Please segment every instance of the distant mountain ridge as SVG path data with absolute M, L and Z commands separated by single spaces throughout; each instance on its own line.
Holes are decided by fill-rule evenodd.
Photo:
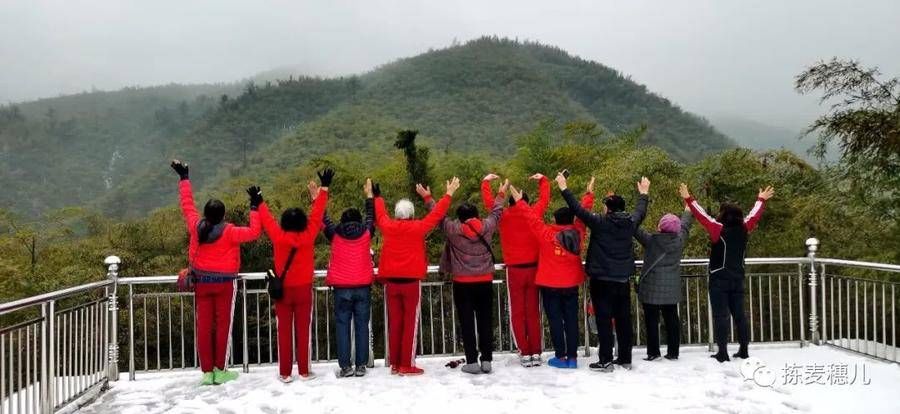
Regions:
M 93 206 L 117 216 L 139 216 L 149 209 L 172 203 L 166 160 L 177 156 L 190 161 L 197 186 L 208 186 L 236 176 L 248 175 L 264 179 L 276 171 L 336 150 L 354 148 L 389 149 L 391 135 L 401 128 L 418 128 L 425 142 L 437 149 L 448 148 L 507 156 L 515 150 L 516 138 L 547 119 L 595 123 L 612 134 L 647 126 L 642 142 L 658 146 L 687 162 L 737 145 L 702 118 L 689 113 L 607 66 L 570 55 L 560 48 L 493 37 L 488 37 L 392 62 L 360 75 L 334 78 L 295 77 L 280 80 L 218 85 L 175 85 L 73 95 L 8 106 L 0 111 L 0 167 L 9 172 L 1 177 L 3 207 L 29 215 L 65 206 Z

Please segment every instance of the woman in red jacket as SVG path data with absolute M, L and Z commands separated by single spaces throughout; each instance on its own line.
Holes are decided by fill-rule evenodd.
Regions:
M 376 226 L 382 235 L 382 247 L 377 279 L 385 285 L 385 293 L 388 309 L 389 360 L 392 374 L 409 375 L 421 375 L 425 371 L 415 366 L 415 340 L 421 293 L 420 282 L 426 277 L 427 269 L 425 239 L 429 232 L 439 224 L 449 208 L 453 193 L 459 188 L 459 179 L 454 177 L 446 182 L 446 193 L 428 214 L 421 220 L 414 219 L 414 205 L 407 199 L 402 199 L 396 203 L 394 220 L 388 216 L 378 183 L 373 186 L 373 191 L 376 219 Z
M 322 225 L 322 221 L 328 198 L 328 190 L 334 175 L 333 170 L 327 169 L 318 174 L 321 186 L 316 185 L 313 181 L 309 183 L 310 194 L 313 201 L 310 220 L 301 208 L 289 208 L 282 213 L 280 225 L 274 219 L 265 203 L 260 204 L 260 214 L 263 228 L 273 244 L 275 273 L 283 278 L 284 293 L 282 298 L 276 301 L 275 306 L 277 323 L 278 343 L 279 379 L 286 384 L 292 381 L 291 370 L 292 355 L 296 357 L 300 378 L 306 380 L 315 378 L 315 374 L 310 371 L 310 356 L 311 320 L 313 308 L 314 245 L 316 237 Z M 292 332 L 296 337 L 296 349 L 292 351 Z M 285 275 L 284 268 L 288 269 Z
M 539 252 L 538 267 L 535 282 L 541 289 L 542 298 L 549 325 L 555 356 L 548 361 L 549 365 L 556 368 L 577 369 L 578 323 L 577 317 L 579 304 L 578 288 L 584 282 L 585 274 L 581 258 L 581 251 L 586 230 L 584 222 L 575 219 L 574 213 L 567 207 L 562 207 L 554 212 L 555 225 L 544 224 L 542 217 L 532 213 L 532 209 L 525 204 L 529 227 L 539 242 Z M 593 205 L 593 177 L 581 202 L 583 208 L 590 209 Z M 522 193 L 511 186 L 510 191 L 517 204 L 522 198 Z
M 198 214 L 194 202 L 188 166 L 175 159 L 170 165 L 180 177 L 179 187 L 180 205 L 189 235 L 189 263 L 196 282 L 195 288 L 197 348 L 202 372 L 202 385 L 221 384 L 238 378 L 237 372 L 227 371 L 225 366 L 228 354 L 237 277 L 240 269 L 240 244 L 257 239 L 260 234 L 260 222 L 256 211 L 262 199 L 257 187 L 251 187 L 247 190 L 250 197 L 249 227 L 240 227 L 224 221 L 225 207 L 221 200 L 211 199 L 206 203 L 202 219 Z
M 542 364 L 541 353 L 543 346 L 540 307 L 540 293 L 535 281 L 538 265 L 538 241 L 529 229 L 528 222 L 529 215 L 524 207 L 528 206 L 528 199 L 523 191 L 522 201 L 517 202 L 510 196 L 509 207 L 503 211 L 499 226 L 500 239 L 507 276 L 508 303 L 510 315 L 510 323 L 515 343 L 520 353 L 520 363 L 525 367 L 538 366 Z M 530 212 L 542 217 L 550 202 L 550 181 L 543 175 L 538 173 L 529 178 L 538 181 L 539 189 L 539 197 L 532 207 Z M 492 209 L 494 205 L 494 197 L 491 187 L 491 182 L 500 178 L 495 174 L 487 174 L 481 184 L 482 200 L 486 209 Z

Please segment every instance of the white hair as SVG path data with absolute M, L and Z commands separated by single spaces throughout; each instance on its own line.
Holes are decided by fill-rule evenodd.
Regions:
M 398 201 L 395 206 L 395 217 L 398 219 L 412 219 L 415 213 L 414 204 L 408 199 L 405 198 Z

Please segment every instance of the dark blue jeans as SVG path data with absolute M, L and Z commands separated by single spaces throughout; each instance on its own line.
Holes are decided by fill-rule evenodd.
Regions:
M 542 287 L 541 292 L 544 310 L 547 317 L 556 358 L 561 358 L 565 357 L 573 359 L 577 358 L 577 350 L 579 337 L 578 314 L 579 301 L 578 294 L 578 286 L 570 288 L 552 288 Z
M 334 288 L 334 294 L 335 302 L 334 306 L 336 326 L 338 360 L 341 368 L 350 367 L 351 339 L 350 323 L 352 318 L 355 332 L 355 366 L 363 366 L 367 364 L 369 356 L 369 331 L 371 290 L 369 286 L 356 288 Z

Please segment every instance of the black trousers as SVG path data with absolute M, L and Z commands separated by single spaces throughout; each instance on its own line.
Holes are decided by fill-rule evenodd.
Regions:
M 662 313 L 665 325 L 667 348 L 667 356 L 679 357 L 680 335 L 680 323 L 677 311 L 677 304 L 671 304 L 660 305 L 643 303 L 643 306 L 647 336 L 647 356 L 660 356 L 659 335 L 659 314 Z
M 614 319 L 618 348 L 618 360 L 622 363 L 631 363 L 633 329 L 631 323 L 631 295 L 629 282 L 619 282 L 592 280 L 590 284 L 590 292 L 595 314 L 599 343 L 599 362 L 603 363 L 612 361 L 613 355 L 612 325 Z
M 467 363 L 477 363 L 479 350 L 481 354 L 481 361 L 492 361 L 493 343 L 493 290 L 491 282 L 468 283 L 453 282 L 454 303 L 457 309 Z M 477 341 L 476 338 L 476 324 L 477 326 Z
M 729 317 L 734 321 L 741 350 L 746 352 L 749 342 L 749 327 L 744 311 L 744 293 L 743 278 L 723 278 L 711 277 L 709 284 L 709 297 L 714 323 L 714 336 L 720 353 L 727 353 L 727 346 L 731 325 Z
M 566 288 L 550 288 L 542 287 L 541 292 L 544 310 L 548 320 L 552 343 L 557 358 L 577 358 L 577 349 L 579 340 L 578 311 L 579 306 L 578 287 Z

